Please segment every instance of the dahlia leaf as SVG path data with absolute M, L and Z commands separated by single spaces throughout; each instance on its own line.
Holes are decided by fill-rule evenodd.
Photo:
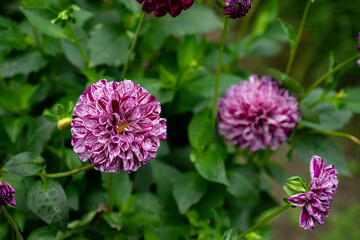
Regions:
M 141 8 L 140 8 L 138 3 L 134 1 L 124 0 L 118 0 L 119 3 L 123 5 L 129 10 L 133 13 L 135 14 L 139 14 L 141 12 Z
M 344 176 L 351 176 L 351 174 L 346 163 L 344 154 L 341 151 L 337 145 L 332 139 L 328 137 L 323 135 L 313 134 L 299 134 L 294 137 L 293 144 L 294 149 L 304 162 L 308 164 L 313 154 L 317 154 L 326 160 L 326 164 L 333 164 L 340 174 Z
M 113 174 L 112 195 L 114 205 L 118 207 L 119 208 L 121 208 L 124 203 L 128 200 L 131 194 L 132 190 L 132 183 L 129 177 L 129 174 L 124 172 L 120 172 L 120 173 Z M 101 173 L 102 185 L 106 191 L 107 190 L 109 185 L 108 183 L 109 177 L 109 173 Z
M 237 238 L 237 231 L 234 227 L 230 229 L 225 232 L 223 236 L 222 240 L 236 240 Z
M 197 53 L 198 47 L 196 37 L 195 35 L 191 35 L 185 39 L 179 47 L 177 53 L 177 63 L 180 70 L 182 72 L 186 71 L 193 63 L 193 59 L 194 60 Z
M 259 198 L 258 181 L 256 174 L 251 168 L 243 167 L 245 168 L 237 168 L 232 170 L 228 172 L 228 178 L 230 183 L 228 187 L 227 186 L 227 191 L 232 195 L 239 201 L 248 203 L 252 202 L 252 203 L 256 202 Z
M 64 191 L 61 185 L 57 182 L 53 180 L 46 181 L 46 186 L 42 186 L 42 181 L 37 181 L 28 192 L 27 201 L 27 205 L 31 212 L 47 223 L 55 226 L 55 227 L 65 233 L 69 217 L 69 210 L 67 204 L 67 199 Z
M 206 108 L 201 111 L 195 114 L 191 120 L 189 125 L 188 128 L 188 134 L 190 143 L 192 147 L 198 151 L 203 151 L 207 145 L 208 145 L 211 140 L 213 133 L 213 129 L 211 119 L 212 118 L 211 114 L 211 110 L 207 108 Z
M 208 183 L 200 177 L 201 176 L 194 172 L 188 172 L 183 174 L 176 178 L 174 183 L 173 194 L 175 198 L 178 207 L 181 214 L 184 214 L 190 207 L 196 203 L 205 195 Z
M 10 139 L 13 144 L 16 142 L 22 131 L 22 130 L 28 119 L 26 116 L 24 117 L 20 117 L 16 118 L 12 117 L 4 117 L 2 118 L 2 122 L 4 126 L 4 128 Z
M 31 232 L 31 233 L 28 238 L 28 240 L 40 240 L 56 239 L 57 234 L 58 230 L 53 226 L 49 225 L 47 226 L 43 226 L 45 227 L 38 228 Z
M 340 72 L 338 71 L 337 71 L 326 79 L 325 86 L 325 93 L 329 92 L 329 91 L 333 90 L 337 87 L 339 80 L 340 76 Z M 334 56 L 333 51 L 330 51 L 329 56 L 329 66 L 328 71 L 330 71 L 337 66 L 336 65 L 336 64 Z
M 299 109 L 301 114 L 302 120 L 303 120 L 314 123 L 320 123 L 319 113 L 307 107 L 302 104 L 299 104 Z
M 38 8 L 26 8 L 20 7 L 20 9 L 24 14 L 29 21 L 37 30 L 46 35 L 56 38 L 69 38 L 70 34 L 67 30 L 66 28 L 62 28 L 60 25 L 51 23 L 51 20 L 56 18 L 57 16 L 56 12 L 48 8 L 36 7 Z
M 23 176 L 30 176 L 34 175 L 39 172 L 43 168 L 45 164 L 45 160 L 40 156 L 34 153 L 30 152 L 24 152 L 16 155 L 7 162 L 4 167 L 4 170 Z
M 162 221 L 161 220 L 159 216 L 151 211 L 147 210 L 136 210 L 130 217 L 130 221 L 137 224 L 145 226 L 152 226 L 156 227 L 160 225 Z
M 351 88 L 346 88 L 345 91 L 345 103 L 343 107 L 342 105 L 342 109 L 350 111 L 354 113 L 360 113 L 360 87 L 353 87 Z
M 0 224 L 0 239 L 5 239 L 6 236 L 9 229 L 10 229 L 9 226 L 8 222 L 6 221 Z
M 20 231 L 23 231 L 25 224 L 26 219 L 25 218 L 25 213 L 23 211 L 16 209 L 14 209 L 12 216 L 13 219 Z
M 281 19 L 278 19 L 281 25 L 281 26 L 286 34 L 287 34 L 290 46 L 290 49 L 293 51 L 295 47 L 296 41 L 296 34 L 294 30 L 293 26 L 285 22 Z
M 155 232 L 149 227 L 148 227 L 144 229 L 144 234 L 143 232 L 144 238 L 144 240 L 159 240 L 159 239 Z
M 270 76 L 275 79 L 279 80 L 282 82 L 282 86 L 288 89 L 289 91 L 294 92 L 301 92 L 304 90 L 300 83 L 295 80 L 289 76 L 282 72 L 276 69 L 270 68 L 266 70 L 266 74 Z
M 41 116 L 41 117 L 34 118 L 29 121 L 27 126 L 28 130 L 26 136 L 26 145 L 25 149 L 36 153 L 40 153 L 42 152 L 46 142 L 47 142 L 53 129 L 56 125 L 55 123 L 51 123 L 49 122 Z
M 113 212 L 109 212 L 111 213 L 103 214 L 103 216 L 104 220 L 108 223 L 110 227 L 117 230 L 118 231 L 120 231 L 125 224 L 126 222 L 123 216 L 119 215 L 120 214 Z
M 160 78 L 162 85 L 163 88 L 167 89 L 171 89 L 175 88 L 178 78 L 177 76 L 169 71 L 162 65 L 160 65 L 159 68 L 159 72 Z
M 212 150 L 206 151 L 208 152 L 198 154 L 195 161 L 195 166 L 200 175 L 208 181 L 220 183 L 225 185 L 229 185 L 229 182 L 226 176 L 224 161 L 221 154 L 216 151 Z

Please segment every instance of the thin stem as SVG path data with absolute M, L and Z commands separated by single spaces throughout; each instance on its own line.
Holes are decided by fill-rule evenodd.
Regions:
M 129 51 L 127 57 L 127 59 L 122 72 L 120 80 L 124 80 L 126 75 L 127 71 L 131 56 L 134 50 L 137 43 L 138 38 L 140 34 L 140 31 L 142 27 L 146 13 L 144 12 L 143 11 L 139 21 L 135 35 Z
M 60 130 L 60 134 L 61 148 L 60 164 L 60 171 L 64 170 L 63 169 L 64 164 L 65 160 L 65 139 L 63 131 Z
M 286 204 L 266 217 L 262 220 L 245 231 L 239 235 L 237 236 L 237 240 L 239 240 L 244 237 L 249 233 L 253 231 L 264 224 L 268 221 L 270 220 L 287 209 L 292 205 L 290 204 Z
M 303 30 L 305 23 L 310 7 L 312 0 L 309 0 L 307 4 L 301 20 L 301 21 L 297 35 L 294 47 L 295 48 L 291 49 L 289 58 L 286 69 L 285 74 L 288 75 L 290 73 L 293 62 L 296 52 L 298 46 Z
M 83 48 L 77 38 L 71 25 L 69 25 L 69 29 L 72 36 L 72 42 L 74 42 L 80 53 L 86 65 L 87 68 L 89 65 L 89 59 Z
M 46 174 L 45 175 L 46 178 L 56 178 L 72 175 L 79 172 L 90 169 L 91 168 L 95 165 L 95 163 L 91 163 L 93 164 L 90 164 L 80 168 L 65 172 L 56 173 Z
M 217 69 L 216 78 L 215 88 L 214 95 L 213 107 L 212 112 L 212 129 L 214 129 L 216 120 L 216 113 L 218 96 L 218 92 L 220 76 L 221 71 L 222 59 L 223 51 L 225 43 L 226 35 L 229 22 L 229 18 L 225 16 L 225 20 L 223 29 L 222 36 L 219 53 Z
M 357 58 L 360 57 L 360 53 L 357 53 L 357 54 L 344 61 L 328 72 L 322 76 L 309 87 L 305 92 L 301 98 L 301 99 L 308 95 L 312 90 L 318 86 L 325 80 L 330 76 L 336 72 L 344 66 L 349 63 L 353 61 Z
M 5 216 L 14 230 L 17 236 L 20 240 L 23 240 L 23 238 L 18 228 L 13 220 L 7 211 L 4 205 L 2 208 L 1 208 Z
M 360 145 L 360 140 L 356 137 L 350 134 L 341 132 L 326 131 L 320 130 L 312 130 L 307 132 L 314 133 L 319 133 L 327 135 L 342 137 L 346 138 L 350 140 L 359 145 Z
M 113 177 L 113 173 L 109 173 L 108 191 L 109 197 L 109 212 L 112 212 L 113 206 L 112 195 L 112 191 Z
M 41 46 L 38 33 L 37 29 L 33 26 L 32 27 L 35 40 L 35 45 L 39 48 L 41 48 Z

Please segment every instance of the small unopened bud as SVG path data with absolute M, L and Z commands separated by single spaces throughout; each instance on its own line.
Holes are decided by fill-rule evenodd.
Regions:
M 70 117 L 65 117 L 67 118 L 63 118 L 59 120 L 58 119 L 57 125 L 58 129 L 62 130 L 66 130 L 71 128 L 71 123 L 73 119 Z
M 306 183 L 304 179 L 300 176 L 294 176 L 289 178 L 288 178 L 283 187 L 283 189 L 287 195 L 292 196 L 301 193 L 305 193 L 307 189 L 306 188 Z

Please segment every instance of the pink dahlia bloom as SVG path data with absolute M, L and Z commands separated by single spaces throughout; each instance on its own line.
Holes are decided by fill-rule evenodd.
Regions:
M 315 226 L 315 220 L 320 224 L 324 223 L 323 217 L 327 217 L 331 206 L 331 204 L 337 190 L 338 182 L 337 175 L 337 171 L 333 165 L 325 165 L 323 160 L 318 156 L 313 156 L 310 163 L 310 169 L 311 181 L 309 191 L 306 193 L 297 194 L 288 198 L 289 202 L 294 205 L 302 208 L 299 219 L 299 225 L 305 230 L 312 230 Z
M 142 5 L 142 10 L 148 14 L 150 14 L 153 12 L 156 17 L 161 17 L 167 14 L 168 13 L 173 17 L 175 17 L 179 15 L 182 11 L 182 10 L 186 10 L 190 8 L 193 4 L 195 0 L 135 0 L 139 3 L 144 5 Z
M 8 205 L 9 204 L 13 206 L 16 206 L 16 203 L 14 199 L 14 193 L 16 192 L 7 182 L 3 181 L 0 184 L 0 210 L 1 212 L 1 207 L 3 206 L 7 207 Z
M 278 148 L 283 143 L 287 141 L 290 133 L 301 117 L 298 108 L 298 102 L 286 89 L 280 87 L 280 82 L 276 81 L 266 75 L 260 79 L 255 75 L 251 75 L 249 81 L 243 81 L 238 84 L 233 86 L 228 89 L 224 98 L 220 99 L 218 116 L 220 123 L 218 127 L 220 134 L 224 136 L 225 140 L 231 143 L 242 147 L 249 148 L 253 151 L 269 147 L 274 150 Z
M 250 9 L 251 7 L 252 9 L 252 4 L 251 0 L 222 0 L 224 1 L 223 3 L 224 7 L 223 8 L 224 14 L 230 18 L 235 19 L 237 19 L 247 15 Z
M 135 171 L 141 166 L 156 156 L 160 141 L 166 139 L 166 119 L 160 117 L 161 108 L 160 104 L 155 97 L 147 92 L 144 88 L 130 80 L 126 80 L 119 82 L 108 82 L 103 79 L 91 85 L 80 97 L 74 109 L 72 125 L 72 146 L 82 161 L 88 161 L 96 164 L 94 168 L 104 172 L 118 172 L 122 171 L 131 172 Z

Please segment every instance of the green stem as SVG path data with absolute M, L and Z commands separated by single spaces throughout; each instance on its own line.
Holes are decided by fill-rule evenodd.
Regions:
M 90 164 L 80 168 L 65 172 L 55 173 L 45 174 L 45 177 L 48 178 L 56 178 L 72 175 L 79 172 L 90 169 L 91 168 L 95 165 L 95 163 L 91 163 L 93 164 Z
M 264 224 L 268 221 L 270 220 L 287 209 L 292 205 L 290 204 L 286 204 L 266 217 L 262 220 L 245 231 L 239 235 L 237 236 L 237 240 L 239 240 L 244 237 L 249 233 L 253 231 Z
M 360 140 L 356 137 L 350 134 L 341 132 L 326 131 L 320 130 L 312 130 L 307 132 L 314 133 L 318 133 L 328 135 L 342 137 L 346 138 L 350 140 L 359 145 L 360 145 Z
M 214 129 L 216 120 L 216 113 L 218 96 L 218 92 L 219 84 L 221 69 L 222 62 L 222 58 L 225 42 L 227 30 L 229 22 L 229 18 L 225 16 L 225 20 L 223 29 L 222 36 L 219 53 L 217 69 L 216 78 L 215 88 L 214 95 L 213 107 L 212 112 L 212 129 Z
M 112 191 L 113 177 L 113 173 L 109 173 L 109 180 L 108 184 L 109 184 L 108 188 L 109 200 L 109 212 L 112 212 L 113 206 L 112 195 Z
M 77 38 L 75 34 L 71 25 L 69 25 L 69 29 L 72 36 L 72 42 L 74 42 L 80 53 L 86 65 L 87 68 L 89 65 L 89 59 L 86 54 L 83 48 Z
M 63 131 L 60 130 L 60 134 L 61 148 L 60 164 L 60 171 L 64 170 L 63 169 L 64 164 L 65 160 L 65 139 Z
M 35 40 L 35 44 L 40 50 L 41 48 L 41 46 L 38 33 L 37 29 L 33 26 L 32 27 Z
M 312 90 L 318 86 L 325 80 L 330 76 L 336 72 L 344 66 L 349 63 L 355 60 L 355 59 L 360 57 L 360 53 L 357 53 L 357 54 L 344 61 L 328 72 L 322 76 L 311 85 L 305 92 L 301 98 L 301 99 L 308 95 Z
M 255 11 L 259 5 L 259 3 L 262 1 L 260 0 L 256 0 L 258 1 L 253 1 L 253 6 L 248 15 L 247 16 L 242 18 L 238 33 L 238 39 L 242 39 L 245 33 L 249 23 L 253 16 L 255 12 Z
M 144 13 L 143 11 L 139 21 L 135 35 L 129 51 L 127 57 L 127 59 L 122 72 L 120 80 L 124 80 L 127 72 L 128 67 L 131 57 L 132 54 L 134 50 L 137 43 L 138 38 L 140 34 L 140 32 L 146 15 L 145 11 Z
M 307 4 L 304 12 L 302 17 L 298 32 L 296 39 L 295 44 L 293 49 L 291 49 L 289 58 L 286 69 L 285 74 L 288 75 L 290 73 L 293 62 L 296 52 L 298 46 L 303 30 L 305 23 L 310 7 L 312 0 L 309 0 Z
M 20 240 L 23 240 L 23 238 L 18 228 L 13 220 L 7 211 L 4 205 L 2 208 L 1 208 L 5 216 L 14 230 L 17 236 Z

